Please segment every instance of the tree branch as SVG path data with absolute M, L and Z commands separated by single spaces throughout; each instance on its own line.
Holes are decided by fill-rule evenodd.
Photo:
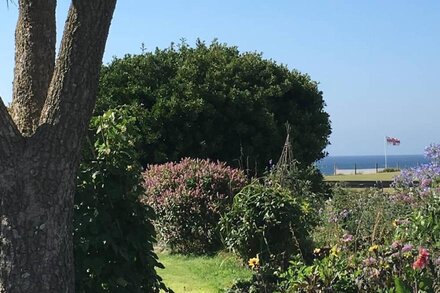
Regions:
M 56 64 L 53 78 L 49 90 L 47 99 L 40 117 L 40 124 L 56 125 L 57 139 L 65 142 L 69 148 L 74 149 L 81 143 L 82 137 L 86 130 L 95 104 L 98 85 L 100 68 L 111 21 L 117 0 L 73 0 L 69 11 L 59 54 Z
M 14 122 L 9 114 L 8 110 L 0 97 L 0 158 L 5 157 L 11 155 L 14 149 L 14 143 L 21 139 L 22 137 Z M 0 164 L 2 164 L 1 160 Z
M 16 45 L 14 79 L 13 99 L 11 107 L 12 116 L 19 129 L 24 135 L 28 136 L 32 135 L 38 125 L 40 114 L 47 96 L 48 87 L 53 74 L 55 59 L 56 33 L 55 13 L 56 5 L 56 0 L 33 1 L 29 0 L 19 0 L 19 13 L 15 38 Z

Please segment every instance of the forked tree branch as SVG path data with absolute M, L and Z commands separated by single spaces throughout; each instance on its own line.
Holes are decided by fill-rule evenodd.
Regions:
M 65 27 L 59 55 L 56 62 L 54 74 L 49 90 L 47 99 L 40 117 L 40 124 L 48 124 L 56 127 L 57 139 L 66 143 L 71 148 L 77 148 L 86 129 L 92 114 L 96 99 L 100 68 L 111 21 L 117 0 L 73 0 L 68 15 Z
M 56 0 L 45 0 L 41 1 L 23 0 L 19 0 L 19 13 L 15 38 L 16 43 L 13 98 L 11 108 L 12 116 L 19 129 L 25 136 L 29 136 L 33 134 L 38 125 L 40 114 L 46 99 L 49 85 L 52 78 L 55 60 L 56 32 L 55 14 L 56 4 Z

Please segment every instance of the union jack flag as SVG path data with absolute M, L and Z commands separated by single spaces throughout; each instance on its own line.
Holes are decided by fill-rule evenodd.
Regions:
M 391 144 L 395 146 L 398 145 L 400 145 L 400 139 L 392 137 L 388 137 L 387 135 L 386 140 L 386 142 L 389 144 Z

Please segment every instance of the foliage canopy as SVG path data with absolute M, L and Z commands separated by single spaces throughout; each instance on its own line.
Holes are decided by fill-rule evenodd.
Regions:
M 146 111 L 143 123 L 145 132 L 141 149 L 141 160 L 142 164 L 176 161 L 184 157 L 207 158 L 224 161 L 231 165 L 262 170 L 269 159 L 276 159 L 285 134 L 284 124 L 288 121 L 292 126 L 292 139 L 295 159 L 307 165 L 324 156 L 323 150 L 328 144 L 328 138 L 331 132 L 328 115 L 324 110 L 325 104 L 317 83 L 311 80 L 309 76 L 288 68 L 273 61 L 264 59 L 261 54 L 253 52 L 240 53 L 237 47 L 231 46 L 214 41 L 209 45 L 197 40 L 196 47 L 191 47 L 184 42 L 165 49 L 158 49 L 138 55 L 127 55 L 123 58 L 114 60 L 101 71 L 99 99 L 96 110 L 98 114 L 117 105 L 136 103 L 142 104 Z

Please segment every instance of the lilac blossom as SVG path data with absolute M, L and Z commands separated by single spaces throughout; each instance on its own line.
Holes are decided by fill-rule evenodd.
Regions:
M 425 148 L 425 156 L 429 159 L 435 164 L 440 164 L 440 145 L 436 144 L 432 144 Z
M 410 244 L 406 244 L 402 247 L 401 252 L 403 253 L 410 252 L 413 248 L 414 247 Z

